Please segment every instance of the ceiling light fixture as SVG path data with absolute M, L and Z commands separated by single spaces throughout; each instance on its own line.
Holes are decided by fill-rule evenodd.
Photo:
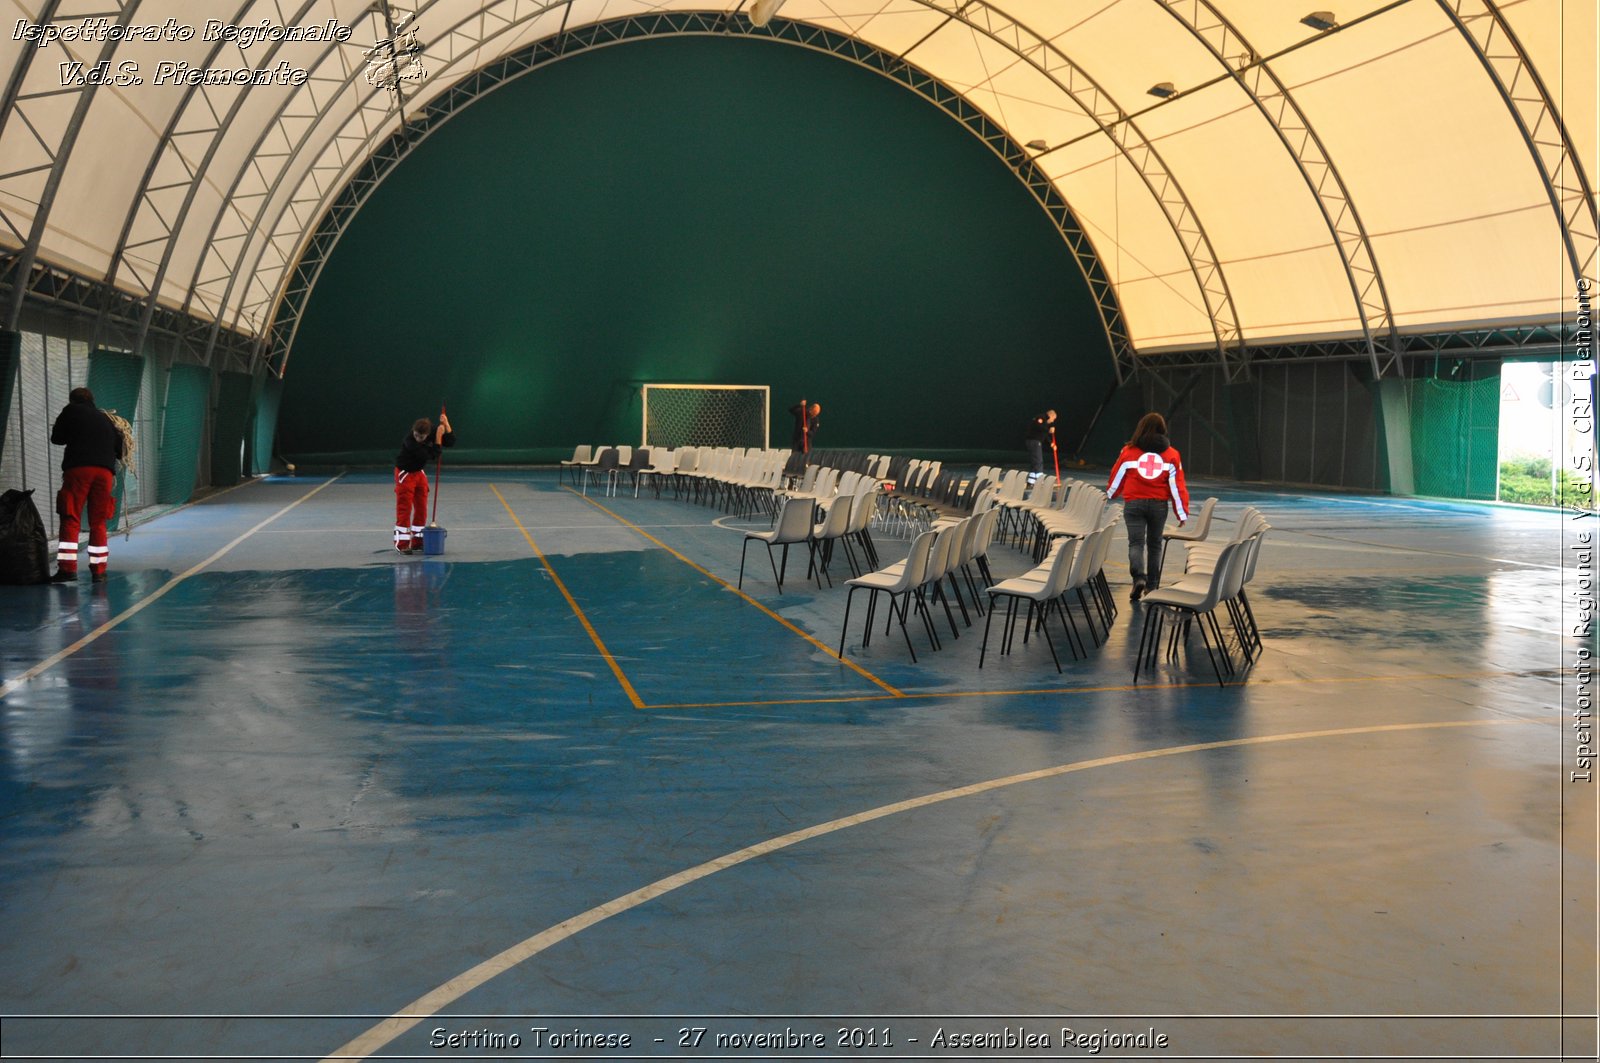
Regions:
M 1176 94 L 1176 90 L 1172 82 L 1161 82 L 1152 86 L 1147 90 L 1148 94 L 1163 99 L 1168 98 Z
M 1339 24 L 1336 15 L 1330 11 L 1315 11 L 1300 19 L 1301 23 L 1319 31 L 1327 31 L 1337 28 Z

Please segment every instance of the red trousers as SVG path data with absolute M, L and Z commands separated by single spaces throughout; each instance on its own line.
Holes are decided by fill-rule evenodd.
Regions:
M 396 516 L 394 531 L 395 548 L 402 551 L 409 550 L 413 544 L 420 548 L 427 515 L 428 481 L 425 471 L 409 472 L 395 469 Z
M 77 573 L 81 517 L 86 509 L 90 528 L 89 532 L 88 559 L 92 573 L 101 573 L 105 571 L 109 556 L 107 526 L 115 511 L 115 502 L 113 494 L 114 476 L 110 470 L 91 466 L 82 466 L 64 470 L 62 486 L 56 496 L 60 528 L 57 559 L 58 569 L 70 573 Z

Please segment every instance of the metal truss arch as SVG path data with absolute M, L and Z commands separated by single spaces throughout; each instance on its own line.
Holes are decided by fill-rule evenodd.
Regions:
M 27 74 L 35 57 L 40 53 L 38 48 L 30 48 L 23 51 L 21 59 L 7 81 L 4 97 L 0 97 L 0 134 L 4 133 L 7 123 L 14 112 L 16 103 Z M 48 24 L 53 22 L 61 0 L 48 0 L 35 17 L 36 24 Z
M 61 131 L 61 135 L 54 148 L 40 141 L 50 158 L 48 175 L 22 247 L 14 256 L 10 256 L 0 280 L 11 285 L 10 301 L 3 318 L 4 328 L 14 331 L 18 323 L 43 236 L 48 226 L 49 216 L 68 162 L 99 85 L 93 80 L 77 89 L 78 96 L 71 115 Z M 141 0 L 118 0 L 117 29 L 125 28 L 137 10 Z M 110 61 L 117 48 L 117 41 L 109 38 L 103 43 L 96 64 Z M 1 214 L 0 220 L 20 237 L 20 230 Z M 10 114 L 24 96 L 19 92 L 6 114 Z M 25 77 L 25 71 L 17 71 L 17 77 Z M 74 20 L 93 16 L 75 15 Z
M 1351 193 L 1310 120 L 1270 64 L 1210 0 L 1155 0 L 1163 9 L 1192 32 L 1247 95 L 1272 128 L 1301 173 L 1335 242 L 1351 291 L 1374 375 L 1381 377 L 1392 368 L 1399 351 L 1391 302 L 1368 234 Z M 1239 67 L 1231 63 L 1229 58 L 1242 55 L 1249 58 Z
M 170 244 L 181 226 L 183 215 L 196 190 L 198 172 L 178 148 L 174 136 L 196 95 L 203 92 L 201 84 L 193 84 L 186 89 L 178 106 L 174 108 L 162 133 L 155 143 L 136 191 L 131 200 L 105 273 L 104 284 L 108 292 L 116 287 L 127 253 L 134 247 L 165 241 Z M 174 157 L 188 177 L 183 211 L 171 221 L 163 217 L 153 198 L 154 194 L 169 188 L 151 188 L 163 159 Z M 131 279 L 142 288 L 147 304 L 133 347 L 135 351 L 139 350 L 153 312 L 161 279 L 159 273 L 147 283 L 130 265 L 127 271 Z M 152 216 L 162 231 L 162 237 L 130 246 L 130 237 L 142 213 Z M 109 297 L 91 332 L 90 348 L 97 345 L 112 303 Z M 220 38 L 209 51 L 204 64 L 208 68 L 225 45 Z M 219 120 L 209 129 L 211 150 L 215 150 L 222 127 Z M 229 22 L 236 22 L 249 8 L 252 0 L 244 0 Z
M 917 0 L 925 6 L 940 11 L 1009 50 L 1050 80 L 1091 119 L 1138 175 L 1172 227 L 1204 302 L 1220 361 L 1228 365 L 1230 377 L 1245 371 L 1239 318 L 1222 264 L 1192 202 L 1152 141 L 1145 136 L 1134 118 L 1092 76 L 1048 39 L 985 0 Z
M 960 122 L 1001 158 L 1036 198 L 1069 246 L 1097 305 L 1119 378 L 1133 370 L 1133 351 L 1114 290 L 1089 240 L 1054 186 L 1019 145 L 968 100 L 926 72 L 860 40 L 816 26 L 776 19 L 763 30 L 754 29 L 745 19 L 718 12 L 676 12 L 636 16 L 590 24 L 553 35 L 473 73 L 421 108 L 406 128 L 391 135 L 346 182 L 285 277 L 273 316 L 268 359 L 280 372 L 290 350 L 307 297 L 346 224 L 391 169 L 420 142 L 475 99 L 540 66 L 596 48 L 659 36 L 739 34 L 808 48 L 844 58 L 913 90 Z
M 261 204 L 242 233 L 232 237 L 240 240 L 239 256 L 226 272 L 223 293 L 211 315 L 213 322 L 205 344 L 204 359 L 209 361 L 218 338 L 224 331 L 224 323 L 235 287 L 243 273 L 244 261 L 259 232 L 268 207 L 280 190 L 290 163 L 321 119 L 320 111 L 314 115 L 289 151 L 270 154 L 278 161 L 279 169 L 270 184 L 259 167 L 261 159 L 268 156 L 262 150 L 271 134 L 282 127 L 299 97 L 299 92 L 286 97 L 270 121 L 263 124 L 250 149 L 243 157 L 211 222 L 203 247 L 215 252 L 217 236 L 225 219 L 232 213 L 243 222 L 248 215 L 235 204 L 243 182 L 254 166 L 266 185 L 266 191 L 260 194 Z M 204 281 L 208 257 L 203 252 L 197 259 L 185 294 L 184 311 L 189 312 Z M 338 55 L 339 43 L 328 43 L 312 66 L 318 71 L 329 58 Z M 266 334 L 268 321 L 258 327 L 258 341 L 249 359 L 252 372 L 260 357 L 260 339 Z M 355 72 L 350 70 L 340 82 L 341 88 L 353 83 Z M 312 77 L 300 90 L 308 93 Z
M 1203 300 L 1220 356 L 1241 365 L 1236 354 L 1240 331 L 1228 284 L 1207 233 L 1177 180 L 1154 147 L 1109 95 L 1086 73 L 1041 36 L 980 0 L 957 4 L 949 0 L 917 0 L 1006 48 L 1040 73 L 1093 119 L 1137 173 L 1169 222 Z M 694 32 L 769 36 L 804 44 L 841 35 L 806 23 L 774 21 L 765 32 L 755 28 L 742 16 L 721 12 L 680 12 L 669 17 L 698 19 L 705 27 Z M 1055 213 L 1049 201 L 1061 196 L 1052 186 L 1048 192 L 1034 186 L 1052 184 L 1022 152 L 1013 158 L 1000 151 L 1049 212 Z M 1139 367 L 1130 343 L 1112 340 L 1118 378 L 1134 375 Z M 1100 304 L 1099 285 L 1110 283 L 1101 269 L 1085 272 Z M 612 26 L 668 17 L 658 13 L 594 24 Z M 1107 335 L 1125 334 L 1119 311 Z M 1081 235 L 1066 237 L 1078 256 L 1085 241 Z M 275 305 L 292 289 L 287 275 L 280 285 Z M 331 194 L 316 205 L 319 216 L 331 208 Z M 884 54 L 874 47 L 858 42 L 856 51 Z M 992 143 L 993 134 L 980 132 L 980 137 Z M 527 19 L 502 27 L 505 33 Z M 838 47 L 824 47 L 834 54 L 842 54 Z M 909 66 L 902 55 L 895 62 Z
M 1517 37 L 1493 0 L 1436 0 L 1439 5 L 1471 47 L 1502 98 L 1530 152 L 1559 223 L 1575 283 L 1593 288 L 1596 282 L 1597 251 L 1600 247 L 1600 228 L 1595 197 L 1554 100 Z
M 1488 326 L 1410 333 L 1395 333 L 1394 363 L 1397 368 L 1406 360 L 1422 357 L 1495 358 L 1509 357 L 1558 359 L 1569 355 L 1581 332 L 1574 322 L 1559 324 Z M 1251 346 L 1252 364 L 1330 362 L 1365 363 L 1369 352 L 1364 339 L 1352 337 L 1317 340 L 1260 343 Z M 1140 355 L 1147 368 L 1154 371 L 1224 369 L 1204 347 L 1155 352 Z
M 192 86 L 171 118 L 166 133 L 159 142 L 129 211 L 107 275 L 107 285 L 115 285 L 116 275 L 129 247 L 128 241 L 142 210 L 155 218 L 161 234 L 138 245 L 160 253 L 159 261 L 144 288 L 144 309 L 136 332 L 135 349 L 150 327 L 179 236 L 183 230 L 200 187 L 202 176 L 207 173 L 222 143 L 223 134 L 246 103 L 247 92 L 237 91 L 227 108 L 218 108 L 206 84 Z M 173 157 L 191 177 L 178 211 L 171 219 L 164 218 L 152 198 L 151 182 L 164 157 Z M 180 150 L 173 135 L 198 96 L 210 118 L 209 128 L 193 128 L 189 131 L 210 133 L 205 149 L 198 160 L 192 160 Z M 283 46 L 283 41 L 272 41 L 265 47 L 256 69 L 269 69 Z M 202 364 L 211 364 L 214 345 L 208 343 L 195 352 Z M 309 13 L 317 0 L 304 0 L 292 18 L 297 21 Z M 245 0 L 239 15 L 249 8 L 251 0 Z

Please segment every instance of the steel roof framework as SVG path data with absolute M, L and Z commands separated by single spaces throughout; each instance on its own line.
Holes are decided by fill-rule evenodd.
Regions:
M 1235 379 L 1254 358 L 1360 356 L 1381 376 L 1424 335 L 1448 349 L 1475 336 L 1497 349 L 1510 337 L 1561 333 L 1570 298 L 1535 321 L 1486 320 L 1444 328 L 1403 327 L 1374 233 L 1355 204 L 1372 190 L 1347 180 L 1334 145 L 1272 59 L 1339 35 L 1274 39 L 1270 58 L 1247 36 L 1264 26 L 1257 0 L 1113 0 L 1076 24 L 1045 0 L 869 0 L 791 3 L 784 14 L 811 15 L 755 29 L 737 1 L 720 7 L 669 0 L 422 0 L 416 18 L 424 28 L 431 77 L 412 97 L 418 121 L 399 134 L 393 101 L 384 87 L 362 88 L 364 37 L 380 38 L 390 12 L 362 0 L 239 0 L 233 20 L 273 19 L 284 25 L 335 13 L 360 34 L 353 42 L 261 48 L 251 59 L 265 71 L 282 52 L 308 68 L 308 83 L 282 96 L 264 121 L 246 107 L 246 91 L 202 85 L 189 88 L 162 120 L 107 257 L 95 335 L 111 320 L 126 321 L 130 296 L 140 302 L 135 347 L 159 321 L 192 318 L 181 333 L 209 332 L 200 357 L 209 361 L 218 344 L 235 351 L 240 329 L 257 336 L 255 359 L 282 369 L 300 312 L 338 233 L 384 174 L 437 125 L 518 71 L 592 47 L 673 33 L 742 35 L 823 50 L 891 78 L 938 106 L 987 143 L 1029 189 L 1070 247 L 1097 302 L 1119 380 L 1146 366 L 1218 365 Z M 1109 87 L 1072 55 L 1083 25 L 1102 15 L 1126 21 L 1153 4 L 1186 29 L 1211 66 L 1178 95 L 1179 99 L 1226 80 L 1241 89 L 1300 174 L 1342 271 L 1358 339 L 1257 335 L 1248 339 L 1229 278 L 1236 258 L 1221 254 L 1209 224 L 1215 204 L 1194 199 L 1160 143 L 1175 133 L 1144 128 L 1172 99 L 1131 112 Z M 72 277 L 75 292 L 93 275 L 57 246 L 81 205 L 59 197 L 87 117 L 105 90 L 98 84 L 53 87 L 36 68 L 41 49 L 9 45 L 15 59 L 0 118 L 0 213 L 0 275 L 8 289 L 4 321 L 14 327 L 23 301 L 58 287 L 50 278 Z M 1596 204 L 1584 158 L 1533 55 L 1493 0 L 1368 0 L 1347 26 L 1436 5 L 1481 66 L 1520 137 L 1554 215 L 1574 282 L 1596 282 Z M 1113 156 L 1137 176 L 1177 258 L 1211 341 L 1203 345 L 1141 342 L 1127 323 L 1125 255 L 1109 270 L 1105 243 L 1123 238 L 1097 217 L 1082 225 L 1075 181 Z M 1068 104 L 1089 129 L 1030 153 L 1007 120 L 1024 73 L 1064 114 Z M 183 6 L 178 0 L 47 1 L 30 20 L 57 27 L 102 17 L 122 26 Z M 1583 11 L 1569 0 L 1527 0 L 1517 15 L 1525 32 Z M 1052 173 L 1046 155 L 1089 139 L 1109 153 Z M 954 83 L 941 74 L 961 48 L 958 29 L 970 36 L 969 70 Z M 1151 264 L 1145 279 L 1185 299 L 1171 267 Z M 244 114 L 256 123 L 253 144 L 225 140 Z M 114 61 L 120 50 L 108 40 L 92 59 Z M 1152 333 L 1148 297 L 1141 296 L 1142 334 Z M 649 10 L 607 19 L 605 11 L 626 5 Z M 909 62 L 926 50 L 935 65 Z

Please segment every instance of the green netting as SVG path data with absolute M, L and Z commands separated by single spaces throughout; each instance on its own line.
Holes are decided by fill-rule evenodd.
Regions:
M 251 397 L 254 381 L 250 374 L 226 371 L 219 374 L 219 392 L 213 419 L 211 458 L 211 485 L 216 486 L 231 486 L 239 482 L 243 473 L 243 452 L 247 426 L 252 410 Z
M 19 372 L 21 351 L 21 334 L 17 332 L 0 330 L 0 455 L 3 455 L 6 431 L 15 384 Z
M 250 470 L 253 475 L 263 475 L 271 472 L 271 463 L 279 409 L 282 392 L 282 379 L 268 372 L 261 380 L 256 394 L 251 435 L 251 452 Z
M 169 371 L 165 402 L 162 410 L 157 482 L 157 503 L 180 504 L 192 497 L 198 474 L 200 450 L 210 389 L 210 371 L 203 366 L 173 365 Z
M 144 359 L 140 356 L 116 351 L 96 350 L 90 353 L 87 386 L 94 393 L 96 405 L 103 409 L 115 412 L 130 422 L 137 424 L 137 410 L 144 370 Z M 121 514 L 126 474 L 118 471 L 113 489 L 117 514 L 112 520 L 113 525 Z
M 1410 381 L 1412 453 L 1416 493 L 1428 496 L 1489 500 L 1496 498 L 1500 396 L 1500 368 L 1498 362 L 1468 362 L 1449 367 L 1439 377 Z

